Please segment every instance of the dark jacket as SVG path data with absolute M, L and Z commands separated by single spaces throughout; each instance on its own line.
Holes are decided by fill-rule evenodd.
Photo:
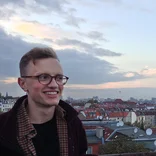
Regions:
M 16 138 L 17 134 L 17 112 L 18 108 L 25 98 L 27 98 L 27 96 L 22 96 L 24 97 L 19 98 L 11 110 L 7 112 L 0 115 L 0 156 L 9 156 L 13 155 L 18 156 L 22 156 L 24 155 L 22 150 L 21 150 L 19 146 Z M 79 156 L 84 155 L 87 149 L 87 144 L 86 135 L 81 122 L 77 115 L 79 114 L 71 107 L 71 106 L 64 102 L 61 99 L 59 104 L 66 112 L 66 114 L 65 118 L 67 122 L 68 128 L 68 140 L 69 156 Z

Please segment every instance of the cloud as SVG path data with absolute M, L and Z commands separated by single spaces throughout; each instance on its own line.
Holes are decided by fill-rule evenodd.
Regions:
M 127 74 L 127 72 L 118 72 L 118 68 L 112 64 L 104 60 L 100 60 L 97 58 L 96 58 L 89 54 L 81 53 L 78 51 L 74 49 L 65 49 L 63 50 L 57 50 L 57 53 L 63 66 L 65 73 L 70 78 L 69 81 L 70 84 L 99 84 L 111 82 L 128 81 L 130 81 L 143 78 L 143 76 L 138 74 L 138 73 L 133 72 L 136 74 L 132 77 L 125 77 L 125 74 Z
M 63 38 L 65 39 L 56 40 L 56 43 L 59 45 L 64 45 L 68 46 L 66 45 L 75 46 L 73 47 L 77 48 L 75 47 L 80 48 L 80 51 L 94 55 L 101 56 L 111 56 L 109 57 L 116 56 L 120 56 L 123 54 L 115 52 L 114 52 L 110 50 L 102 48 L 98 48 L 96 44 L 92 44 L 86 43 L 78 40 Z
M 17 83 L 17 78 L 15 77 L 9 77 L 3 80 L 0 80 L 0 82 L 5 82 L 3 83 L 7 84 Z
M 25 4 L 25 0 L 13 0 L 15 1 L 9 0 L 1 0 L 0 3 L 1 6 L 6 5 L 11 3 L 15 3 L 16 5 L 19 4 Z
M 94 51 L 96 55 L 101 56 L 107 56 L 111 57 L 116 56 L 120 56 L 123 54 L 115 52 L 114 52 L 110 50 L 101 48 L 93 48 L 92 51 Z
M 98 47 L 100 45 L 96 43 L 92 44 L 87 43 L 77 40 L 68 39 L 68 38 L 61 39 L 59 38 L 67 37 L 71 38 L 72 36 L 71 32 L 62 30 L 63 29 L 50 25 L 52 24 L 43 24 L 36 21 L 25 21 L 18 19 L 14 20 L 6 21 L 0 21 L 0 25 L 10 33 L 15 34 L 17 34 L 26 38 L 31 37 L 31 40 L 37 42 L 42 42 L 42 40 L 50 44 L 53 43 L 53 46 L 55 43 L 62 46 L 72 45 L 73 46 L 79 46 L 82 50 L 83 51 L 89 52 L 94 54 L 95 53 L 100 56 L 121 56 L 122 54 L 111 51 L 110 50 Z M 88 36 L 90 38 L 97 38 L 100 40 L 104 40 L 104 39 L 100 33 L 101 32 L 92 31 L 85 35 Z
M 31 16 L 37 14 L 42 13 L 42 17 L 45 13 L 45 15 L 49 14 L 49 16 L 55 15 L 59 15 L 59 19 L 65 20 L 64 21 L 64 23 L 70 26 L 73 26 L 79 28 L 81 23 L 85 23 L 86 21 L 85 19 L 74 15 L 74 14 L 77 10 L 74 8 L 70 7 L 70 5 L 69 1 L 65 0 L 45 0 L 47 1 L 39 0 L 30 1 L 20 0 L 16 0 L 16 3 L 10 0 L 6 1 L 3 1 L 1 2 L 2 6 L 0 9 L 0 14 L 3 19 L 5 14 L 5 17 L 13 17 L 14 15 L 23 16 Z M 16 6 L 16 10 L 14 9 Z
M 9 17 L 15 15 L 16 11 L 15 13 L 15 10 L 10 9 L 7 7 L 0 7 L 0 16 L 1 20 L 4 19 L 9 19 Z
M 50 11 L 59 12 L 64 12 L 63 9 L 64 11 L 64 6 L 68 4 L 69 4 L 69 2 L 65 0 L 45 0 L 47 1 L 39 0 L 28 1 L 22 0 L 13 0 L 15 1 L 9 0 L 1 0 L 0 3 L 3 6 L 16 6 L 14 5 L 18 6 L 16 5 L 26 8 L 35 8 L 33 7 L 38 6 L 34 11 L 38 10 L 38 7 L 42 8 L 44 11 L 44 8 L 43 7 L 45 7 L 49 9 L 50 7 Z M 42 7 L 40 7 L 40 6 L 44 6 Z
M 81 53 L 73 49 L 67 49 L 63 50 L 57 50 L 57 53 L 60 59 L 61 63 L 62 64 L 66 75 L 70 77 L 70 83 L 75 84 L 83 84 L 88 83 L 86 84 L 94 83 L 94 84 L 103 82 L 109 80 L 105 77 L 108 77 L 108 72 L 116 69 L 116 67 L 113 67 L 113 65 L 106 61 L 102 61 L 90 55 L 84 54 Z
M 140 71 L 140 74 L 146 76 L 147 77 L 156 76 L 156 68 L 150 68 L 146 67 Z
M 136 80 L 132 81 L 128 81 L 114 82 L 109 82 L 101 84 L 85 85 L 80 85 L 76 84 L 78 85 L 73 85 L 71 84 L 72 85 L 67 85 L 67 88 L 74 89 L 108 89 L 123 88 L 132 88 L 145 87 L 145 85 L 142 86 L 141 84 L 142 84 L 140 80 Z
M 108 42 L 108 40 L 103 37 L 103 33 L 96 31 L 91 31 L 89 32 L 86 34 L 87 33 L 77 32 L 80 36 L 84 36 L 94 40 L 102 40 Z
M 126 81 L 128 81 L 142 78 L 140 74 L 135 73 L 135 76 L 131 77 L 125 77 L 125 73 L 117 72 L 118 70 L 119 69 L 112 64 L 104 60 L 101 60 L 90 54 L 83 53 L 75 49 L 66 49 L 68 48 L 64 49 L 57 50 L 57 53 L 59 57 L 64 70 L 65 74 L 70 77 L 69 85 L 70 84 L 99 84 L 111 82 Z M 1 28 L 0 31 L 0 44 L 1 48 L 0 59 L 0 72 L 1 80 L 3 80 L 3 82 L 8 83 L 14 82 L 14 79 L 11 77 L 16 77 L 19 75 L 19 71 L 18 66 L 19 61 L 18 61 L 23 54 L 28 51 L 32 48 L 38 46 L 44 46 L 46 45 L 38 44 L 34 44 L 23 41 L 19 36 L 15 36 L 7 35 Z M 74 43 L 74 44 L 82 46 L 87 49 L 89 49 L 93 48 L 92 45 L 86 44 L 76 40 L 69 40 L 70 43 Z M 67 42 L 69 41 L 67 40 L 63 40 Z
M 101 77 L 96 75 L 101 75 L 101 73 L 107 73 L 108 71 L 112 71 L 116 69 L 113 65 L 108 62 L 104 61 L 102 61 L 90 55 L 85 55 L 74 50 L 66 49 L 67 50 L 62 50 L 58 51 L 58 56 L 59 54 L 61 61 L 62 59 L 63 66 L 70 77 L 74 77 L 72 83 L 85 83 L 89 82 L 90 83 L 94 83 L 103 82 L 104 79 L 103 74 Z M 14 36 L 6 34 L 1 28 L 0 30 L 0 44 L 1 48 L 0 59 L 0 75 L 2 76 L 3 80 L 7 77 L 15 77 L 19 75 L 18 66 L 19 61 L 18 61 L 23 54 L 28 51 L 32 48 L 36 46 L 44 46 L 40 44 L 34 44 L 23 41 L 19 36 Z M 77 72 L 76 73 L 75 69 L 81 71 Z M 80 79 L 81 76 L 84 76 L 84 80 L 83 78 Z M 76 60 L 71 59 L 76 57 Z M 83 67 L 85 66 L 86 68 Z
M 99 21 L 97 24 L 96 30 L 99 30 L 104 29 L 105 32 L 107 30 L 105 29 L 115 28 L 113 27 L 118 27 L 119 26 L 118 23 L 110 21 Z
M 130 88 L 135 87 L 148 86 L 148 82 L 143 81 L 144 76 L 134 72 L 117 72 L 119 69 L 109 62 L 104 60 L 101 60 L 89 54 L 83 53 L 75 49 L 61 49 L 56 51 L 59 57 L 64 70 L 65 75 L 69 76 L 69 80 L 67 86 L 67 91 L 72 90 L 81 89 L 81 92 L 87 88 L 91 90 L 92 89 L 99 89 L 118 88 L 126 86 Z M 19 75 L 19 68 L 18 66 L 19 60 L 23 54 L 32 48 L 38 46 L 45 46 L 40 44 L 34 44 L 23 41 L 20 36 L 15 36 L 9 35 L 0 28 L 0 45 L 1 49 L 0 58 L 0 86 L 1 92 L 9 91 L 9 94 L 17 96 L 23 94 L 23 92 L 17 84 L 16 80 Z M 77 41 L 73 41 L 77 44 L 80 43 Z M 83 45 L 89 48 L 89 45 Z M 87 95 L 91 95 L 89 92 Z M 80 94 L 76 96 L 82 96 Z M 153 85 L 153 80 L 151 84 Z M 73 94 L 68 94 L 71 95 Z
M 1 49 L 0 54 L 0 76 L 1 78 L 10 77 L 14 77 L 19 75 L 18 66 L 19 60 L 22 55 L 26 52 L 30 50 L 32 48 L 36 46 L 44 46 L 41 44 L 36 44 L 28 43 L 22 40 L 21 37 L 17 36 L 8 35 L 4 30 L 0 29 L 0 45 Z
M 65 19 L 64 22 L 65 24 L 79 28 L 79 26 L 81 23 L 85 23 L 87 21 L 84 18 L 78 17 L 73 14 L 78 11 L 74 8 L 68 7 L 65 6 L 70 6 L 70 5 L 69 1 L 65 0 L 49 0 L 45 1 L 41 0 L 35 0 L 37 5 L 37 3 L 40 5 L 42 5 L 46 7 L 48 9 L 46 10 L 51 10 L 53 12 L 59 13 L 60 16 L 64 19 Z
M 68 5 L 70 3 L 68 1 L 64 0 L 45 0 L 47 1 L 39 0 L 35 0 L 35 2 L 41 5 L 45 6 L 49 8 L 53 11 L 61 12 L 65 12 L 63 11 L 64 9 L 63 10 L 64 6 L 64 5 Z
M 79 24 L 81 23 L 85 23 L 87 21 L 85 19 L 71 15 L 68 15 L 65 20 L 65 23 L 68 25 L 73 26 L 79 28 Z
M 56 33 L 56 29 L 53 27 L 49 25 L 42 24 L 38 22 L 34 21 L 17 21 L 19 22 L 12 24 L 14 25 L 13 27 L 13 31 L 18 32 L 16 33 L 20 33 L 24 35 L 31 35 L 36 37 L 37 38 L 44 39 L 42 38 L 49 39 L 51 40 L 52 39 L 51 36 L 56 36 L 56 34 L 58 31 Z
M 133 73 L 131 72 L 127 73 L 123 76 L 128 77 L 134 77 L 135 75 L 134 71 Z
M 61 36 L 66 36 L 70 37 L 71 33 L 72 32 L 67 32 L 62 30 L 62 29 L 57 26 L 52 26 L 52 24 L 45 24 L 35 21 L 24 21 L 20 19 L 13 19 L 9 21 L 0 21 L 0 23 L 1 27 L 11 34 L 14 34 L 22 36 L 25 38 L 31 37 L 31 41 L 40 42 L 46 41 L 47 42 L 52 43 L 53 41 L 54 40 L 63 37 Z

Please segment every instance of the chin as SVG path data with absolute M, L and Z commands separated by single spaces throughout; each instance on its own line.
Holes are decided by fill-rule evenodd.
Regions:
M 56 100 L 52 99 L 54 100 L 48 101 L 49 106 L 50 105 L 55 106 L 59 104 L 59 99 L 54 99 Z

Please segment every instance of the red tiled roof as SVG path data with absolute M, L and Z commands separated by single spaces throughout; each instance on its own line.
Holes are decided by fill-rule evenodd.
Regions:
M 124 102 L 120 99 L 117 99 L 113 102 L 117 103 L 121 103 L 120 104 Z
M 114 130 L 111 129 L 107 127 L 104 128 L 105 130 L 104 138 L 107 139 Z
M 109 113 L 109 117 L 126 117 L 127 116 L 129 112 L 111 112 L 113 113 Z
M 139 111 L 135 113 L 137 114 L 135 115 L 140 116 L 144 116 L 147 115 L 145 116 L 150 115 L 155 115 L 156 113 L 156 111 L 147 111 L 141 112 Z
M 152 128 L 153 134 L 156 134 L 156 128 Z
M 136 105 L 136 103 L 131 101 L 127 101 L 127 104 L 134 105 Z

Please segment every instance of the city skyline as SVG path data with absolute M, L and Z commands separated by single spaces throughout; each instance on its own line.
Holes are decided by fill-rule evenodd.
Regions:
M 21 56 L 35 46 L 49 46 L 55 49 L 59 57 L 64 70 L 64 74 L 70 77 L 65 89 L 63 96 L 68 97 L 80 98 L 91 97 L 95 95 L 105 98 L 118 98 L 127 99 L 131 97 L 139 99 L 151 99 L 152 97 L 156 97 L 156 79 L 155 42 L 156 31 L 155 30 L 156 23 L 154 20 L 156 13 L 155 9 L 156 1 L 152 0 L 140 0 L 136 1 L 124 0 L 88 0 L 84 1 L 80 0 L 55 0 L 39 1 L 35 0 L 31 1 L 19 0 L 2 0 L 0 3 L 0 44 L 1 48 L 0 57 L 0 89 L 2 93 L 9 92 L 14 96 L 20 96 L 25 94 L 20 88 L 17 83 L 17 78 L 19 75 L 19 69 L 18 64 Z
M 105 101 L 120 99 L 124 101 L 138 101 L 142 102 L 144 101 L 145 103 L 150 101 L 152 102 L 153 101 L 155 105 L 156 101 L 156 96 L 151 97 L 145 96 L 143 97 L 145 98 L 140 98 L 140 96 L 131 97 L 129 96 L 130 97 L 123 96 L 121 91 L 119 90 L 114 90 L 114 94 L 111 96 L 108 94 L 107 96 L 103 96 L 103 94 L 100 95 L 102 96 L 91 94 L 89 95 L 91 96 L 84 96 L 87 94 L 82 94 L 86 92 L 84 89 L 82 93 L 81 91 L 78 98 L 76 95 L 74 95 L 70 96 L 70 92 L 67 91 L 69 90 L 65 91 L 66 92 L 68 93 L 64 95 L 64 93 L 61 98 L 61 99 L 66 100 L 71 99 L 71 98 L 75 100 L 84 100 L 98 98 L 100 100 L 107 100 Z M 0 95 L 3 97 L 10 97 L 17 98 L 27 93 L 20 92 L 22 93 L 21 94 L 17 94 L 19 95 L 13 93 L 13 94 L 8 93 L 10 92 L 2 92 L 0 89 Z M 112 90 L 108 91 L 105 92 L 113 93 L 112 92 Z M 75 94 L 77 94 L 76 92 L 75 90 Z M 127 94 L 126 92 L 125 96 Z M 146 93 L 141 93 L 144 94 Z M 127 90 L 128 92 L 128 89 Z M 67 95 L 69 96 L 66 96 Z

